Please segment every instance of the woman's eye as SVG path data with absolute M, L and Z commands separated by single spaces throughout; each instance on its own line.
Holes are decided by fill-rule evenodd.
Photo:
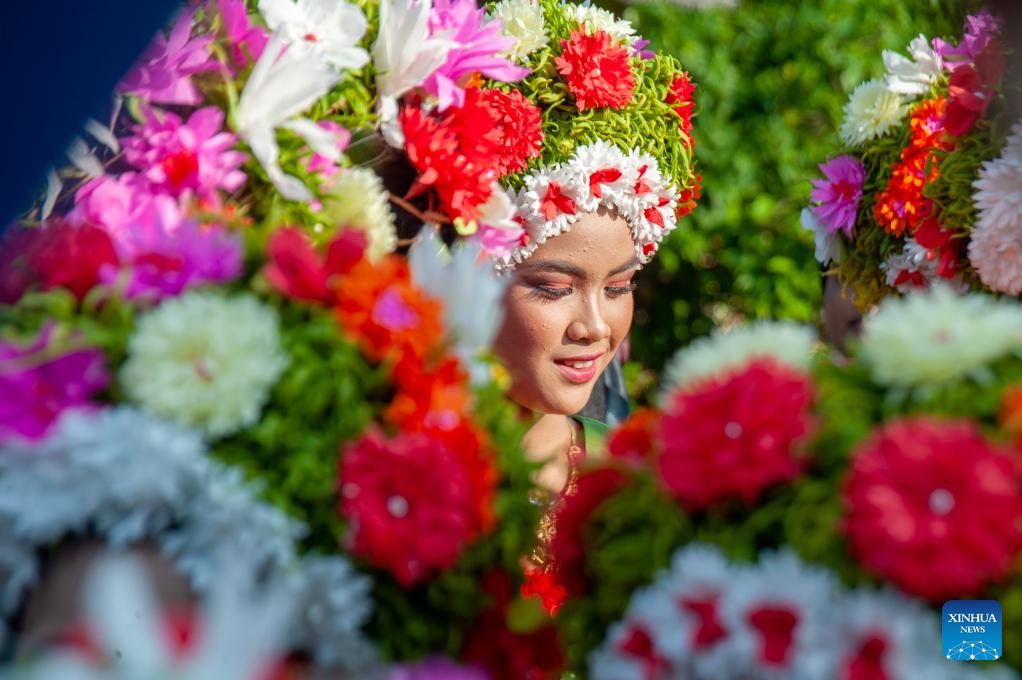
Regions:
M 616 297 L 632 293 L 636 288 L 636 283 L 633 281 L 629 281 L 624 283 L 607 286 L 606 291 L 609 297 Z
M 538 284 L 534 286 L 535 291 L 540 295 L 552 299 L 559 299 L 567 296 L 571 294 L 573 289 L 569 286 L 554 286 Z

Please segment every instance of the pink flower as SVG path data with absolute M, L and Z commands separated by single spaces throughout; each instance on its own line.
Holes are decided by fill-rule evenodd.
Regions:
M 0 343 L 0 442 L 15 437 L 36 440 L 43 438 L 61 413 L 68 409 L 93 406 L 92 395 L 108 386 L 109 378 L 103 353 L 95 349 L 73 349 L 62 354 L 50 354 L 56 349 L 50 345 L 58 335 L 56 325 L 48 322 L 29 345 L 21 347 L 12 343 Z
M 860 161 L 848 155 L 841 155 L 818 166 L 826 179 L 812 181 L 814 188 L 810 199 L 818 204 L 811 209 L 821 223 L 831 235 L 840 230 L 851 240 L 858 208 L 863 192 L 863 182 L 865 178 L 865 170 Z
M 122 258 L 133 256 L 132 232 L 140 225 L 158 226 L 166 232 L 172 232 L 184 218 L 176 200 L 170 196 L 153 192 L 149 183 L 139 175 L 129 172 L 116 176 L 104 176 L 93 179 L 80 188 L 75 196 L 75 205 L 68 217 L 69 221 L 76 224 L 87 222 L 100 226 L 111 236 Z
M 179 295 L 188 288 L 203 284 L 227 282 L 239 277 L 242 267 L 243 248 L 240 238 L 219 225 L 202 225 L 189 221 L 183 221 L 172 231 L 166 231 L 158 225 L 142 224 L 130 233 L 130 248 L 132 255 L 121 267 L 129 273 L 124 294 L 127 299 L 145 298 L 156 299 Z M 116 269 L 109 267 L 101 270 L 101 280 L 110 285 L 117 284 L 120 274 Z
M 336 161 L 314 152 L 307 162 L 307 170 L 311 173 L 318 173 L 327 178 L 331 177 L 339 171 L 340 167 Z M 350 132 L 334 121 L 322 120 L 315 124 L 332 135 L 339 151 L 343 152 L 350 142 L 351 136 Z
M 231 50 L 231 54 L 234 64 L 240 69 L 258 61 L 268 41 L 267 32 L 261 27 L 253 25 L 249 22 L 244 0 L 216 0 L 217 7 L 220 13 Z
M 190 39 L 194 16 L 192 12 L 183 12 L 168 37 L 161 32 L 157 35 L 141 58 L 124 77 L 116 88 L 120 92 L 138 96 L 155 103 L 195 105 L 201 102 L 201 96 L 189 77 L 195 73 L 214 69 L 216 65 L 209 52 L 212 36 L 204 36 Z
M 516 82 L 528 75 L 529 69 L 517 66 L 508 59 L 497 55 L 511 49 L 515 43 L 514 38 L 500 36 L 502 24 L 498 19 L 485 23 L 485 10 L 477 8 L 475 0 L 435 0 L 429 22 L 431 37 L 441 34 L 458 45 L 448 52 L 446 61 L 423 82 L 422 87 L 429 93 L 438 97 L 440 112 L 453 105 L 460 107 L 464 101 L 464 87 L 466 78 L 477 72 L 489 78 L 504 82 Z
M 246 179 L 245 174 L 239 169 L 246 157 L 244 153 L 233 150 L 237 138 L 229 132 L 222 131 L 225 115 L 217 107 L 206 107 L 193 112 L 185 124 L 176 114 L 146 107 L 144 123 L 133 128 L 134 134 L 123 140 L 125 159 L 141 171 L 142 175 L 156 187 L 178 197 L 190 191 L 205 199 L 215 199 L 218 188 L 230 192 L 240 187 Z
M 852 553 L 867 571 L 895 584 L 905 591 L 934 602 L 979 595 L 988 584 L 1011 576 L 1022 545 L 1022 500 L 1016 463 L 1008 451 L 988 443 L 975 423 L 918 416 L 885 424 L 854 451 L 843 491 L 845 512 L 842 524 Z M 997 527 L 996 531 L 981 528 Z
M 414 585 L 455 564 L 476 531 L 476 500 L 466 467 L 448 447 L 430 436 L 419 433 L 403 433 L 388 441 L 377 433 L 369 433 L 346 448 L 342 455 L 339 478 L 340 511 L 349 524 L 348 544 L 353 553 L 386 570 L 404 587 Z

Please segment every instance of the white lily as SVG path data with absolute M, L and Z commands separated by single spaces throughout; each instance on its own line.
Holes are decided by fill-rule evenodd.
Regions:
M 27 680 L 60 678 L 64 680 L 155 680 L 159 678 L 173 678 L 177 680 L 254 680 L 262 675 L 282 651 L 292 613 L 287 589 L 271 587 L 261 598 L 253 599 L 251 576 L 241 564 L 226 565 L 212 591 L 203 613 L 201 638 L 184 659 L 166 645 L 159 606 L 143 568 L 136 560 L 120 555 L 106 555 L 99 559 L 86 581 L 82 604 L 89 624 L 109 665 L 97 666 L 92 659 L 59 652 L 12 677 Z
M 270 29 L 281 36 L 285 43 L 298 49 L 310 50 L 338 70 L 360 67 L 369 61 L 369 54 L 357 45 L 367 30 L 367 21 L 361 9 L 353 4 L 337 0 L 260 0 L 259 9 Z
M 279 163 L 279 150 L 275 134 L 276 127 L 285 127 L 303 136 L 313 149 L 322 154 L 329 146 L 317 125 L 298 116 L 323 96 L 339 81 L 342 75 L 313 51 L 287 48 L 280 34 L 273 34 L 257 63 L 241 95 L 235 117 L 236 132 L 249 146 L 266 171 L 271 181 L 285 198 L 298 201 L 311 201 L 311 191 L 298 179 L 284 173 Z
M 455 352 L 462 363 L 468 368 L 472 381 L 477 384 L 485 382 L 489 376 L 488 368 L 480 359 L 480 353 L 490 347 L 503 319 L 503 298 L 508 279 L 498 276 L 490 259 L 474 241 L 458 241 L 450 251 L 436 236 L 431 229 L 427 229 L 424 236 L 414 243 L 408 256 L 414 282 L 429 294 L 443 301 L 445 327 L 455 335 Z
M 398 110 L 397 98 L 420 84 L 444 63 L 450 50 L 457 43 L 444 37 L 430 36 L 429 18 L 432 7 L 432 0 L 380 0 L 380 26 L 377 39 L 372 48 L 372 55 L 377 76 L 377 91 L 379 96 L 377 110 L 381 117 L 381 125 L 389 144 L 400 146 L 403 142 L 396 120 Z
M 887 79 L 888 90 L 897 94 L 912 95 L 919 95 L 927 92 L 940 75 L 943 69 L 941 58 L 931 46 L 926 37 L 922 33 L 910 42 L 909 47 L 910 59 L 893 51 L 883 50 L 883 60 L 888 72 Z

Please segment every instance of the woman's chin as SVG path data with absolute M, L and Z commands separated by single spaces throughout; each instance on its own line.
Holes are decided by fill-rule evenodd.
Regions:
M 512 390 L 508 395 L 510 399 L 525 408 L 537 413 L 556 415 L 572 415 L 581 411 L 588 402 L 593 388 L 593 384 L 574 386 L 559 390 L 553 395 L 542 394 L 536 395 L 519 394 Z

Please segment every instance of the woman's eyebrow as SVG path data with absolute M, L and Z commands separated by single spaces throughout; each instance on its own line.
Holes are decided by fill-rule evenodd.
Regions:
M 638 259 L 634 257 L 628 260 L 628 261 L 609 272 L 609 276 L 614 276 L 635 268 L 639 265 Z
M 581 278 L 586 277 L 586 272 L 579 266 L 566 261 L 556 260 L 542 260 L 540 261 L 530 262 L 525 266 L 520 269 L 530 272 L 549 272 L 560 273 Z

